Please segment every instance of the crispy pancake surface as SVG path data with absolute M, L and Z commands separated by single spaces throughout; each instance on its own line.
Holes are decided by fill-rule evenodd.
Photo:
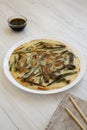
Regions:
M 37 90 L 50 90 L 58 88 L 64 87 L 68 84 L 69 84 L 76 79 L 80 70 L 80 61 L 78 57 L 71 48 L 70 48 L 65 44 L 58 41 L 43 39 L 39 39 L 41 40 L 34 40 L 23 44 L 14 50 L 10 57 L 9 62 L 9 69 L 12 75 L 15 79 L 18 82 L 22 85 L 29 88 Z

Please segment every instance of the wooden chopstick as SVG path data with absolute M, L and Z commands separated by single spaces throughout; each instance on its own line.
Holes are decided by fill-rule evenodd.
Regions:
M 70 101 L 71 101 L 79 113 L 82 117 L 87 124 L 87 119 L 85 115 L 84 114 L 75 101 L 70 95 L 69 97 Z
M 65 109 L 74 120 L 82 130 L 86 130 L 85 129 L 79 121 L 70 110 L 66 107 L 65 108 Z

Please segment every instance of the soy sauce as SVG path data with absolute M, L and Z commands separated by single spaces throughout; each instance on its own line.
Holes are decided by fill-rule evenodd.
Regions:
M 9 22 L 9 26 L 15 31 L 19 31 L 23 30 L 26 25 L 26 20 L 22 18 L 13 18 L 15 19 L 11 19 Z

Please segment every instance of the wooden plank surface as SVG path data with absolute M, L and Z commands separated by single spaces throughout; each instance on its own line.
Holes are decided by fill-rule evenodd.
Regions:
M 66 107 L 69 108 L 69 109 L 79 121 L 81 124 L 85 129 L 86 130 L 87 128 L 87 124 L 83 119 L 76 109 L 72 103 L 69 98 L 70 94 L 66 94 L 68 95 L 65 95 L 63 99 L 57 108 L 52 117 L 46 129 L 47 130 L 81 130 L 81 129 L 77 124 L 67 112 L 65 109 Z M 78 105 L 81 110 L 82 110 L 86 117 L 87 117 L 87 108 L 86 110 L 87 106 L 87 101 L 85 101 L 75 96 L 71 95 L 74 99 Z
M 69 92 L 83 99 L 87 100 L 87 67 L 85 73 L 81 81 L 74 87 L 66 92 L 50 95 L 36 95 L 24 92 L 15 87 L 13 84 L 8 81 L 4 74 L 3 69 L 3 63 L 5 55 L 9 48 L 17 42 L 26 38 L 34 38 L 32 39 L 41 38 L 52 38 L 64 41 L 64 42 L 68 42 L 69 44 L 73 45 L 82 52 L 85 58 L 85 61 L 87 61 L 87 0 L 0 0 L 0 129 L 3 130 L 44 130 L 49 122 L 50 119 L 58 105 L 66 93 Z M 14 15 L 23 15 L 27 17 L 28 21 L 27 25 L 24 31 L 16 33 L 9 28 L 7 21 L 8 18 Z

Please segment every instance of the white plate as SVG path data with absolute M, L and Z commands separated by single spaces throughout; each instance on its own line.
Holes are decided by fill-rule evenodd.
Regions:
M 9 81 L 15 85 L 17 87 L 27 92 L 29 92 L 37 94 L 52 94 L 61 92 L 69 89 L 76 85 L 76 84 L 82 77 L 84 73 L 85 68 L 84 59 L 80 52 L 70 45 L 65 43 L 66 45 L 70 46 L 70 47 L 79 58 L 80 60 L 80 64 L 81 62 L 80 67 L 80 71 L 76 79 L 68 85 L 65 86 L 65 87 L 52 90 L 44 90 L 46 91 L 42 90 L 36 90 L 30 89 L 26 87 L 25 87 L 17 82 L 13 77 L 10 72 L 9 69 L 9 65 L 8 64 L 10 56 L 14 50 L 15 49 L 22 44 L 23 44 L 28 41 L 35 40 L 33 39 L 26 39 L 22 41 L 15 44 L 10 48 L 5 57 L 3 66 L 4 72 Z

